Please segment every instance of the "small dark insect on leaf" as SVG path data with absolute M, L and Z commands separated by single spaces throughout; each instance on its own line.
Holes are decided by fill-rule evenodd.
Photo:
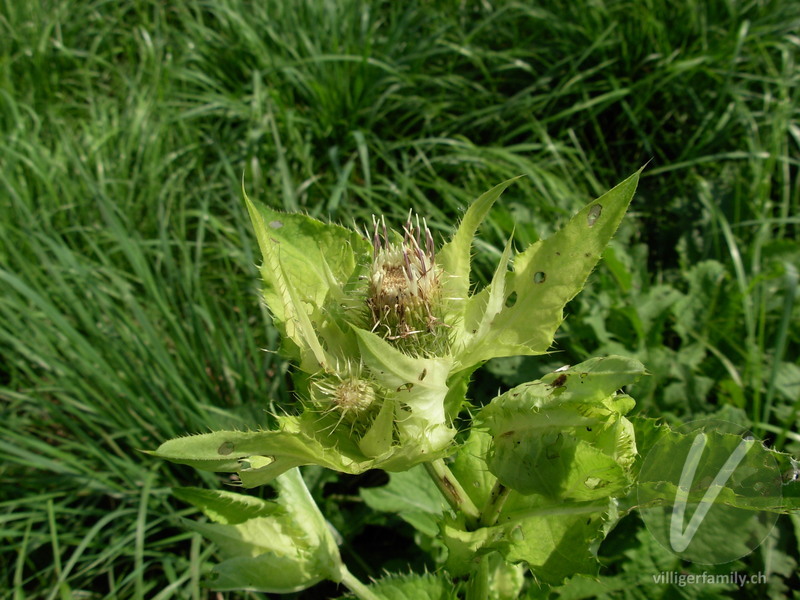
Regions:
M 419 381 L 423 381 L 427 374 L 427 369 L 423 369 L 418 378 Z
M 552 382 L 551 387 L 551 388 L 555 388 L 562 387 L 565 383 L 567 378 L 567 374 L 561 374 Z
M 800 470 L 793 468 L 789 469 L 782 474 L 782 480 L 784 485 L 795 482 L 800 480 Z

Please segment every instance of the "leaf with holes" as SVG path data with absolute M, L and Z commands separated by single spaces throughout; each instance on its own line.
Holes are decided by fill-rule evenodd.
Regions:
M 592 359 L 563 371 L 550 374 L 536 381 L 520 385 L 497 397 L 481 411 L 477 419 L 487 428 L 493 439 L 487 460 L 488 467 L 502 484 L 523 494 L 539 494 L 555 501 L 588 501 L 624 495 L 631 482 L 631 469 L 636 453 L 633 425 L 623 416 L 635 405 L 630 396 L 616 392 L 625 385 L 632 383 L 644 373 L 644 366 L 634 359 L 613 356 Z
M 513 269 L 508 271 L 509 247 L 504 253 L 491 284 L 467 300 L 456 328 L 455 355 L 458 366 L 467 369 L 477 363 L 496 357 L 543 354 L 548 350 L 563 319 L 563 308 L 582 288 L 589 274 L 597 263 L 603 250 L 619 226 L 638 184 L 639 171 L 599 198 L 590 203 L 569 221 L 567 225 L 549 238 L 535 243 L 513 259 Z

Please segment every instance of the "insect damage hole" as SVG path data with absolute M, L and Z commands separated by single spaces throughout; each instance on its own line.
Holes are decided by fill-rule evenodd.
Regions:
M 533 277 L 534 283 L 540 284 L 541 283 L 545 282 L 546 278 L 546 273 L 542 271 L 540 271 L 535 273 Z
M 599 204 L 594 204 L 589 210 L 587 216 L 587 223 L 588 227 L 592 228 L 599 218 L 601 214 L 602 210 L 602 206 Z

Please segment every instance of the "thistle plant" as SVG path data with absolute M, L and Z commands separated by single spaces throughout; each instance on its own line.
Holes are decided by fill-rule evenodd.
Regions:
M 448 503 L 435 517 L 448 557 L 437 577 L 467 576 L 463 592 L 469 598 L 514 598 L 521 591 L 523 563 L 539 583 L 556 584 L 575 573 L 596 573 L 596 548 L 618 519 L 634 506 L 627 499 L 637 478 L 640 432 L 648 445 L 660 435 L 657 425 L 644 419 L 638 426 L 626 417 L 635 401 L 621 390 L 646 372 L 637 360 L 620 357 L 595 358 L 472 405 L 466 395 L 471 374 L 485 361 L 498 357 L 545 354 L 551 347 L 565 304 L 580 291 L 623 217 L 638 183 L 638 172 L 581 210 L 559 232 L 516 253 L 508 240 L 489 285 L 475 291 L 470 281 L 472 240 L 492 206 L 513 180 L 504 182 L 482 195 L 468 208 L 453 235 L 439 248 L 425 220 L 411 212 L 398 229 L 379 216 L 358 232 L 301 215 L 281 213 L 244 196 L 262 255 L 263 296 L 282 337 L 281 351 L 292 361 L 298 411 L 277 417 L 277 428 L 206 433 L 166 441 L 152 455 L 205 470 L 234 473 L 241 486 L 274 485 L 279 499 L 270 503 L 227 491 L 180 489 L 175 494 L 202 510 L 215 523 L 191 525 L 218 543 L 227 560 L 214 569 L 216 589 L 244 588 L 279 593 L 297 591 L 324 578 L 343 583 L 359 598 L 383 598 L 379 585 L 366 586 L 351 576 L 338 554 L 336 539 L 305 489 L 297 467 L 314 464 L 352 475 L 376 468 L 399 474 L 424 471 Z M 456 443 L 456 421 L 470 423 Z M 660 502 L 657 492 L 648 501 Z

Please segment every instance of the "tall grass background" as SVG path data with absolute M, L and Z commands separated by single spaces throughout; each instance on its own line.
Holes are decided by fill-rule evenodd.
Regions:
M 251 195 L 275 207 L 347 224 L 363 224 L 379 212 L 398 222 L 411 207 L 427 217 L 439 238 L 449 233 L 470 200 L 502 180 L 522 174 L 484 225 L 476 253 L 479 277 L 486 278 L 509 235 L 521 247 L 555 230 L 575 209 L 648 163 L 629 216 L 585 291 L 574 301 L 551 356 L 493 361 L 476 377 L 475 398 L 593 355 L 615 351 L 639 357 L 653 374 L 633 391 L 641 413 L 677 422 L 713 412 L 738 420 L 781 449 L 799 450 L 800 379 L 797 288 L 800 136 L 800 6 L 792 0 L 745 2 L 679 0 L 563 2 L 455 1 L 214 0 L 167 3 L 154 0 L 6 0 L 0 4 L 0 492 L 0 594 L 9 598 L 210 598 L 201 578 L 216 549 L 181 527 L 179 518 L 190 514 L 168 491 L 174 485 L 219 485 L 222 479 L 153 460 L 140 452 L 170 437 L 222 428 L 269 426 L 270 415 L 291 406 L 285 363 L 275 352 L 279 340 L 259 299 L 258 254 L 241 199 L 242 179 Z M 784 520 L 784 573 L 776 567 L 770 593 L 783 594 L 797 559 L 795 522 Z M 351 557 L 366 576 L 382 575 L 356 543 L 367 524 L 343 526 Z M 336 480 L 320 473 L 314 493 L 324 502 Z M 609 573 L 625 571 L 625 555 L 607 557 Z M 301 597 L 325 597 L 318 588 Z

